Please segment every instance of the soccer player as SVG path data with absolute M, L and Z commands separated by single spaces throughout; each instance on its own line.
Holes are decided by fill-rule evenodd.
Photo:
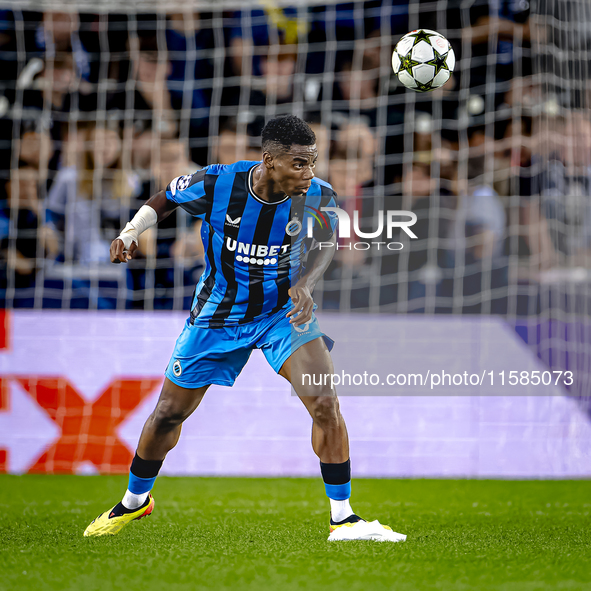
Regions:
M 302 374 L 333 374 L 330 350 L 334 342 L 320 331 L 311 292 L 333 258 L 334 248 L 314 248 L 321 242 L 329 242 L 336 228 L 336 219 L 320 211 L 323 207 L 336 207 L 336 195 L 329 184 L 313 176 L 317 154 L 315 134 L 305 122 L 293 115 L 270 120 L 262 132 L 262 162 L 240 161 L 230 165 L 211 165 L 191 175 L 176 178 L 162 191 L 151 197 L 111 245 L 111 262 L 123 263 L 133 258 L 139 235 L 179 207 L 203 220 L 202 233 L 207 264 L 195 290 L 191 311 L 165 372 L 165 381 L 156 407 L 144 425 L 130 471 L 128 488 L 121 502 L 99 516 L 85 529 L 84 536 L 115 534 L 133 520 L 149 515 L 155 506 L 150 492 L 167 453 L 178 443 L 182 423 L 194 412 L 211 384 L 231 386 L 255 348 L 261 349 L 273 369 L 290 382 L 313 419 L 312 441 L 331 506 L 330 527 L 332 539 L 374 539 L 400 541 L 406 537 L 377 522 L 368 523 L 355 514 L 350 506 L 351 478 L 348 435 L 334 389 L 302 383 Z

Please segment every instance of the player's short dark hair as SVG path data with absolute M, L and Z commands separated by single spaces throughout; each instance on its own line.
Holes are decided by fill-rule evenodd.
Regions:
M 316 137 L 313 131 L 308 124 L 297 116 L 289 115 L 288 116 L 278 117 L 267 122 L 262 132 L 262 147 L 263 151 L 273 154 L 286 151 L 293 145 L 309 146 L 316 144 Z

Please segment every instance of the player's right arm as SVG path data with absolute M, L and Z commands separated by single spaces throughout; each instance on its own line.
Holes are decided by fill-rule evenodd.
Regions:
M 111 243 L 110 252 L 111 262 L 116 263 L 126 262 L 132 259 L 137 248 L 139 235 L 146 230 L 164 219 L 179 206 L 195 217 L 202 218 L 211 205 L 211 201 L 206 194 L 204 183 L 206 168 L 193 174 L 178 177 L 172 181 L 165 190 L 160 191 L 154 195 L 143 205 L 135 216 L 125 227 L 117 238 Z
M 166 191 L 162 190 L 151 197 L 140 209 L 136 215 L 126 226 L 118 237 L 111 243 L 110 250 L 110 256 L 111 262 L 116 263 L 126 262 L 132 259 L 137 248 L 139 235 L 148 228 L 163 220 L 179 206 L 166 198 Z

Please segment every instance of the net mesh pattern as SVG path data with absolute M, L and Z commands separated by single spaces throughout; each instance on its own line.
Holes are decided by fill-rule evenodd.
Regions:
M 144 201 L 173 179 L 210 163 L 260 158 L 260 129 L 268 119 L 291 112 L 309 121 L 317 135 L 319 154 L 317 175 L 334 185 L 341 206 L 367 235 L 389 211 L 409 210 L 416 214 L 415 241 L 402 232 L 390 239 L 339 238 L 337 256 L 314 293 L 320 309 L 344 312 L 454 314 L 498 314 L 506 318 L 549 366 L 580 371 L 579 394 L 589 389 L 589 249 L 591 245 L 591 125 L 589 99 L 590 10 L 586 0 L 383 0 L 342 4 L 261 2 L 260 7 L 241 11 L 239 3 L 171 3 L 167 14 L 148 2 L 128 7 L 105 2 L 97 14 L 85 3 L 47 3 L 0 10 L 1 78 L 0 117 L 0 176 L 2 191 L 0 295 L 4 308 L 188 309 L 195 284 L 204 267 L 199 224 L 179 210 L 157 228 L 143 234 L 138 257 L 127 265 L 109 264 L 109 244 Z M 418 94 L 401 87 L 389 64 L 393 47 L 403 34 L 418 27 L 436 30 L 448 38 L 458 59 L 451 82 L 435 92 Z

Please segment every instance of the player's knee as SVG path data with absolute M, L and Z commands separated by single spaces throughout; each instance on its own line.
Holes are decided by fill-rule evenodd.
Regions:
M 179 426 L 187 418 L 187 414 L 180 409 L 171 402 L 167 401 L 160 401 L 152 414 L 152 420 L 157 430 L 162 431 L 169 431 Z
M 334 396 L 318 396 L 314 403 L 312 410 L 312 415 L 315 422 L 322 426 L 327 425 L 335 424 L 338 422 L 339 412 L 339 408 L 338 399 Z

